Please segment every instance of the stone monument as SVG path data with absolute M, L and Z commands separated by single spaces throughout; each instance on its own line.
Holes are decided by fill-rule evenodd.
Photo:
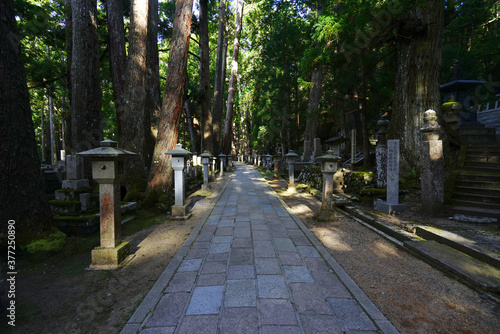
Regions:
M 376 149 L 376 155 L 377 177 L 377 188 L 385 188 L 387 184 L 387 131 L 389 123 L 389 120 L 387 119 L 387 115 L 383 114 L 381 118 L 377 123 L 379 127 L 378 136 L 378 141 Z
M 299 156 L 292 150 L 291 149 L 289 153 L 285 155 L 286 160 L 289 166 L 289 182 L 287 190 L 289 192 L 295 192 L 296 188 L 295 189 L 294 176 L 294 166 Z
M 388 140 L 387 149 L 387 189 L 386 202 L 378 199 L 376 203 L 376 209 L 381 212 L 389 214 L 396 212 L 403 211 L 406 205 L 398 203 L 399 197 L 399 140 Z
M 177 144 L 175 148 L 165 153 L 167 155 L 172 155 L 172 167 L 174 170 L 174 181 L 175 199 L 175 203 L 171 209 L 171 217 L 174 219 L 188 219 L 191 215 L 189 212 L 188 205 L 185 204 L 185 178 L 184 171 L 186 164 L 187 159 L 191 153 L 183 148 L 181 144 Z

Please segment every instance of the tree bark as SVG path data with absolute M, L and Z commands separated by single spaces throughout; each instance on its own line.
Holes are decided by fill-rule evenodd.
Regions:
M 139 172 L 144 171 L 144 147 L 145 139 L 144 128 L 146 92 L 145 88 L 147 44 L 148 0 L 133 0 L 131 10 L 131 20 L 129 38 L 129 53 L 125 77 L 124 109 L 121 118 L 122 133 L 120 139 L 120 146 L 124 149 L 137 153 L 137 156 L 133 159 L 129 159 L 128 168 L 132 171 L 128 173 L 127 179 L 133 170 Z
M 200 83 L 199 87 L 201 94 L 200 107 L 201 111 L 202 137 L 202 147 L 212 153 L 218 153 L 213 151 L 213 136 L 212 131 L 213 125 L 212 120 L 210 91 L 209 48 L 208 23 L 208 0 L 200 0 L 200 12 L 199 16 L 200 24 Z
M 198 153 L 202 152 L 197 150 L 198 146 L 197 143 L 198 142 L 195 131 L 194 130 L 194 120 L 193 122 L 194 114 L 194 103 L 188 99 L 186 99 L 184 105 L 186 116 L 187 124 L 191 142 L 191 152 L 198 152 Z
M 219 150 L 220 146 L 221 126 L 223 109 L 225 74 L 225 61 L 227 53 L 226 33 L 225 35 L 226 27 L 226 11 L 225 13 L 226 5 L 225 0 L 220 0 L 218 28 L 218 39 L 217 48 L 216 65 L 214 87 L 214 94 L 212 118 L 213 129 L 212 134 L 213 149 Z
M 171 167 L 171 156 L 163 154 L 175 147 L 178 138 L 180 121 L 183 106 L 186 77 L 186 70 L 190 36 L 191 30 L 191 21 L 193 0 L 177 0 L 176 5 L 171 43 L 164 96 L 160 118 L 158 135 L 153 157 L 153 162 L 150 177 L 150 181 L 147 189 L 148 195 L 154 192 L 161 194 L 167 194 L 171 193 L 173 185 L 173 171 Z
M 399 26 L 397 43 L 398 53 L 397 68 L 392 116 L 388 135 L 390 139 L 400 139 L 401 165 L 404 169 L 415 170 L 419 167 L 420 129 L 423 124 L 423 114 L 427 109 L 440 110 L 439 76 L 441 69 L 442 36 L 443 26 L 443 4 L 441 0 L 426 0 L 424 6 L 414 9 L 406 20 Z
M 145 138 L 145 145 L 144 152 L 145 166 L 151 167 L 152 159 L 156 138 L 155 134 L 158 127 L 158 120 L 161 108 L 161 97 L 159 69 L 158 38 L 157 40 L 158 30 L 158 0 L 149 0 L 148 26 L 147 39 L 146 79 L 145 83 L 146 91 L 144 128 Z
M 116 114 L 118 137 L 121 138 L 121 119 L 124 108 L 124 93 L 126 61 L 125 38 L 125 34 L 123 16 L 123 7 L 122 0 L 109 0 L 106 2 L 107 16 L 108 38 L 109 55 L 110 69 L 113 86 L 113 98 L 115 106 Z
M 21 53 L 20 38 L 16 25 L 13 0 L 1 0 L 0 5 L 0 141 L 2 145 L 0 152 L 0 217 L 2 217 L 0 228 L 3 235 L 7 236 L 7 228 L 9 220 L 14 220 L 17 244 L 24 244 L 38 234 L 48 230 L 54 226 L 53 216 L 46 197 L 40 173 L 40 162 L 38 156 L 31 112 L 25 71 Z
M 242 19 L 244 3 L 243 0 L 237 0 L 236 26 L 235 29 L 234 45 L 230 80 L 229 84 L 227 105 L 226 116 L 224 127 L 223 148 L 222 150 L 226 155 L 231 154 L 232 130 L 233 117 L 234 109 L 234 102 L 236 93 L 236 89 L 238 72 L 238 66 L 239 46 L 240 48 L 239 40 L 242 27 Z
M 99 146 L 102 139 L 102 120 L 101 115 L 102 95 L 100 83 L 97 26 L 97 13 L 96 0 L 80 0 L 72 2 L 73 36 L 78 37 L 73 39 L 72 62 L 71 70 L 72 92 L 72 118 L 71 122 L 72 140 L 72 152 L 75 153 L 90 149 Z

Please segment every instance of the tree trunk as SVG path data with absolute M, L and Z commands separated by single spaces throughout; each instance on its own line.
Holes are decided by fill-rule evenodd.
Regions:
M 200 102 L 202 133 L 202 148 L 207 150 L 215 154 L 213 147 L 213 136 L 212 131 L 213 125 L 212 121 L 210 92 L 210 75 L 209 64 L 210 60 L 209 55 L 208 17 L 208 0 L 200 0 L 200 12 L 199 16 L 200 26 L 200 85 L 201 98 Z
M 158 120 L 161 108 L 161 96 L 159 70 L 158 39 L 157 40 L 158 30 L 158 0 L 149 0 L 148 29 L 147 36 L 146 82 L 145 80 L 146 93 L 144 127 L 145 139 L 145 146 L 144 150 L 145 166 L 151 167 L 153 153 L 156 140 L 155 132 L 158 127 Z
M 224 127 L 223 147 L 222 151 L 226 154 L 231 154 L 232 128 L 234 108 L 234 103 L 236 92 L 237 79 L 238 71 L 238 66 L 239 46 L 240 48 L 239 40 L 242 27 L 242 21 L 243 9 L 244 5 L 243 0 L 237 0 L 236 26 L 235 29 L 234 45 L 232 62 L 231 75 L 229 84 L 226 117 Z
M 361 66 L 361 100 L 359 104 L 361 109 L 362 127 L 363 153 L 364 157 L 363 162 L 363 168 L 367 169 L 371 168 L 370 151 L 370 146 L 368 128 L 368 120 L 367 99 L 366 94 L 367 96 L 367 88 L 366 69 L 364 63 Z
M 220 0 L 218 28 L 218 39 L 217 48 L 216 65 L 214 87 L 214 95 L 212 119 L 213 126 L 212 137 L 213 149 L 219 150 L 220 146 L 221 126 L 223 109 L 225 74 L 225 61 L 227 53 L 227 47 L 225 29 L 226 31 L 226 18 L 225 7 L 226 5 L 225 0 Z
M 8 222 L 13 219 L 18 244 L 25 244 L 38 234 L 48 230 L 54 226 L 53 216 L 46 197 L 40 175 L 40 163 L 37 151 L 25 72 L 23 63 L 19 36 L 16 25 L 13 0 L 1 0 L 0 5 L 0 140 L 2 146 L 0 153 L 0 217 L 2 217 L 0 228 L 2 235 L 6 237 Z
M 113 86 L 113 98 L 115 106 L 116 114 L 118 137 L 121 138 L 121 119 L 124 108 L 124 94 L 126 59 L 125 40 L 125 34 L 123 16 L 123 7 L 122 0 L 109 0 L 106 2 L 107 8 L 108 42 L 110 69 Z
M 304 140 L 308 140 L 311 145 L 316 137 L 317 133 L 317 127 L 319 115 L 319 106 L 321 97 L 322 89 L 322 70 L 321 65 L 318 61 L 312 71 L 311 78 L 312 86 L 310 90 L 308 108 L 305 133 Z M 304 150 L 306 149 L 304 146 Z
M 153 157 L 153 162 L 147 191 L 149 195 L 154 192 L 161 194 L 167 194 L 171 193 L 173 185 L 173 171 L 171 167 L 171 156 L 163 154 L 174 148 L 177 142 L 183 105 L 186 77 L 186 70 L 190 36 L 191 30 L 191 21 L 193 0 L 177 0 L 176 5 L 171 44 L 163 103 L 160 118 L 158 135 Z
M 191 142 L 191 152 L 200 152 L 196 149 L 198 148 L 197 142 L 198 142 L 195 131 L 194 130 L 194 124 L 193 120 L 194 116 L 194 103 L 188 99 L 186 99 L 184 105 L 186 116 L 187 124 Z
M 97 13 L 96 0 L 79 0 L 77 1 L 72 1 L 72 10 L 73 36 L 78 37 L 73 39 L 72 62 L 71 70 L 72 90 L 72 111 L 71 127 L 72 135 L 72 152 L 75 153 L 90 149 L 99 146 L 102 139 L 102 124 L 101 111 L 102 97 L 100 77 L 99 54 L 97 30 Z
M 443 28 L 443 4 L 441 0 L 427 0 L 423 6 L 412 11 L 409 18 L 402 23 L 398 32 L 398 55 L 393 110 L 388 134 L 390 139 L 400 139 L 401 165 L 404 169 L 413 170 L 419 167 L 420 129 L 423 124 L 423 114 L 427 109 L 440 110 L 439 78 L 441 67 L 442 34 Z
M 122 133 L 120 139 L 120 146 L 124 149 L 134 152 L 138 154 L 135 159 L 129 159 L 128 169 L 139 172 L 144 171 L 144 145 L 145 139 L 144 128 L 146 91 L 145 88 L 147 44 L 148 0 L 133 0 L 131 10 L 131 20 L 129 38 L 129 53 L 125 77 L 125 83 L 124 108 L 121 120 Z M 132 172 L 127 174 L 127 180 Z

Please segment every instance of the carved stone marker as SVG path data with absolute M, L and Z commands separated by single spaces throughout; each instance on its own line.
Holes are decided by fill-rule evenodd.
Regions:
M 175 148 L 165 153 L 167 155 L 172 155 L 172 167 L 174 170 L 174 177 L 175 203 L 171 209 L 171 214 L 172 218 L 177 219 L 186 219 L 190 216 L 189 212 L 188 205 L 185 205 L 185 177 L 184 172 L 186 161 L 190 154 L 190 152 L 182 148 L 182 144 L 177 144 Z
M 421 133 L 421 180 L 422 202 L 422 209 L 427 215 L 435 216 L 443 212 L 444 200 L 444 161 L 442 140 L 439 139 L 441 128 L 437 122 L 436 112 L 433 110 L 427 110 L 424 114 L 424 126 L 420 129 Z
M 294 166 L 299 156 L 292 150 L 291 149 L 289 153 L 285 155 L 286 160 L 289 166 L 289 182 L 287 190 L 289 192 L 295 192 L 296 188 L 295 189 L 294 176 Z
M 211 156 L 212 155 L 205 150 L 199 157 L 201 159 L 201 163 L 203 166 L 203 182 L 202 189 L 204 190 L 208 190 L 210 189 L 209 180 L 209 164 Z
M 378 141 L 376 149 L 376 155 L 377 177 L 377 188 L 385 188 L 387 184 L 387 132 L 389 121 L 386 115 L 383 115 L 377 123 L 379 127 L 378 136 Z
M 403 211 L 406 205 L 398 203 L 399 197 L 399 140 L 388 140 L 387 159 L 387 196 L 385 201 L 378 199 L 376 203 L 376 210 L 389 214 L 393 213 L 395 211 Z

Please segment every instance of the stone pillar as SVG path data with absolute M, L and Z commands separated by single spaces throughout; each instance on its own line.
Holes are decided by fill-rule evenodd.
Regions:
M 211 155 L 205 150 L 199 157 L 203 166 L 203 181 L 202 190 L 208 190 L 210 189 L 209 180 L 209 164 Z
M 294 165 L 298 158 L 298 154 L 297 154 L 292 150 L 291 149 L 289 153 L 285 155 L 287 162 L 289 166 L 289 182 L 287 191 L 294 193 L 296 189 L 294 181 Z
M 316 158 L 321 164 L 321 171 L 323 175 L 322 203 L 322 206 L 319 218 L 324 219 L 336 219 L 336 213 L 333 209 L 333 205 L 330 201 L 334 188 L 334 181 L 333 176 L 337 171 L 338 162 L 340 162 L 341 158 L 334 155 L 334 151 L 329 150 L 326 155 Z
M 101 147 L 79 153 L 80 155 L 92 158 L 92 171 L 93 179 L 99 183 L 100 211 L 100 246 L 92 250 L 92 258 L 91 269 L 116 269 L 129 253 L 129 242 L 121 242 L 121 228 L 120 183 L 123 171 L 122 157 L 126 155 L 133 155 L 134 153 L 117 148 L 117 143 L 110 140 L 101 141 Z
M 302 157 L 302 161 L 305 162 L 309 162 L 311 159 L 311 144 L 309 140 L 304 140 L 304 151 Z
M 189 212 L 188 207 L 185 203 L 185 176 L 184 171 L 185 167 L 185 163 L 190 153 L 182 148 L 181 144 L 177 144 L 174 149 L 165 153 L 167 155 L 172 155 L 172 167 L 174 170 L 174 177 L 175 203 L 171 209 L 171 217 L 174 219 L 186 219 L 190 216 Z
M 313 153 L 314 159 L 324 154 L 322 152 L 321 140 L 320 138 L 315 138 L 314 140 Z
M 219 176 L 222 177 L 223 177 L 224 173 L 224 164 L 225 164 L 224 160 L 226 156 L 227 155 L 225 155 L 221 152 L 220 156 L 219 154 L 220 164 L 220 169 Z
M 436 112 L 432 110 L 427 110 L 424 114 L 424 126 L 420 129 L 421 135 L 421 179 L 422 205 L 422 209 L 427 215 L 436 216 L 443 212 L 444 202 L 444 161 L 442 140 L 439 140 L 441 129 L 437 121 Z
M 396 211 L 403 211 L 406 205 L 398 203 L 399 199 L 399 140 L 388 140 L 387 159 L 387 196 L 385 201 L 378 199 L 376 203 L 376 208 L 378 211 L 390 214 Z
M 274 171 L 273 178 L 279 178 L 278 174 L 279 168 L 279 159 L 280 155 L 276 154 L 273 156 L 274 160 Z
M 389 120 L 387 119 L 387 115 L 382 115 L 381 119 L 376 123 L 379 127 L 378 136 L 378 140 L 376 150 L 376 156 L 377 178 L 377 188 L 385 188 L 387 184 L 387 131 L 389 123 Z
M 216 178 L 215 169 L 216 171 L 216 159 L 215 157 L 211 157 L 211 176 L 214 181 Z
M 356 151 L 357 153 L 356 146 L 356 129 L 352 129 L 351 132 L 351 167 L 354 168 L 356 161 Z

